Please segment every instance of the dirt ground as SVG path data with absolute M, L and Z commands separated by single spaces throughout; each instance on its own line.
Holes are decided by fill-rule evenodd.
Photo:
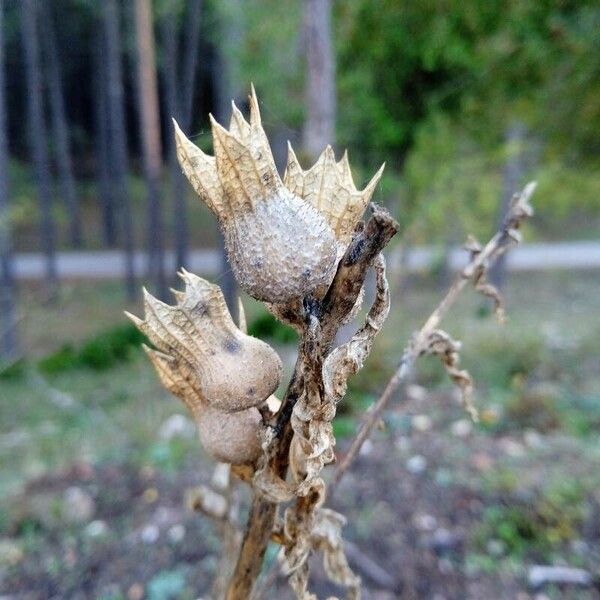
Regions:
M 550 477 L 558 452 L 563 463 L 572 461 L 571 477 L 590 477 L 591 464 L 578 464 L 577 455 L 583 448 L 560 436 L 531 437 L 481 434 L 473 430 L 449 397 L 408 399 L 408 404 L 387 416 L 387 427 L 368 443 L 353 471 L 348 475 L 329 504 L 349 517 L 344 536 L 351 541 L 350 561 L 365 583 L 364 597 L 376 599 L 489 599 L 600 598 L 600 588 L 547 587 L 536 591 L 527 586 L 527 567 L 548 558 L 533 548 L 516 561 L 490 541 L 481 549 L 477 536 L 487 506 L 526 502 L 534 503 L 535 498 L 520 498 L 521 482 L 530 491 L 543 483 L 538 476 Z M 218 540 L 213 523 L 185 508 L 184 492 L 211 471 L 207 465 L 187 463 L 173 474 L 117 462 L 95 465 L 78 461 L 67 470 L 31 481 L 17 499 L 13 497 L 11 513 L 4 516 L 5 539 L 14 540 L 12 564 L 6 547 L 0 577 L 2 600 L 95 599 L 192 599 L 207 596 L 218 553 Z M 555 563 L 579 552 L 579 565 L 597 573 L 600 555 L 600 489 L 586 497 L 586 512 L 578 530 L 577 544 L 560 544 L 553 549 Z M 515 489 L 473 485 L 472 481 L 491 481 L 510 464 L 522 480 Z M 313 591 L 323 597 L 344 592 L 327 584 L 315 556 Z M 292 598 L 283 580 L 279 580 L 269 598 Z M 416 415 L 431 401 L 438 407 L 431 422 Z M 477 558 L 492 553 L 492 565 Z

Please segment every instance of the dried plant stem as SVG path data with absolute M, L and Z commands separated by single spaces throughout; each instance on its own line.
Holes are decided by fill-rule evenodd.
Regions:
M 334 494 L 341 479 L 356 458 L 363 444 L 379 421 L 384 410 L 399 388 L 406 383 L 412 372 L 416 359 L 426 351 L 430 339 L 439 326 L 442 320 L 468 283 L 474 283 L 477 289 L 495 300 L 497 313 L 502 316 L 502 307 L 500 298 L 494 288 L 485 282 L 485 273 L 495 260 L 509 248 L 511 243 L 520 241 L 518 229 L 522 221 L 533 214 L 528 202 L 535 189 L 535 183 L 529 183 L 520 194 L 515 195 L 508 213 L 500 229 L 490 240 L 485 247 L 481 248 L 471 239 L 467 247 L 471 252 L 471 260 L 456 278 L 445 296 L 420 329 L 413 337 L 405 349 L 399 365 L 387 384 L 383 392 L 364 420 L 348 451 L 334 473 L 329 489 L 329 497 Z
M 373 214 L 363 229 L 358 231 L 339 264 L 336 274 L 323 302 L 304 302 L 307 320 L 319 318 L 322 334 L 320 341 L 324 349 L 330 346 L 338 329 L 354 305 L 369 269 L 374 260 L 398 229 L 398 225 L 384 209 L 373 205 Z M 247 600 L 260 573 L 266 549 L 274 527 L 278 504 L 267 500 L 258 489 L 254 489 L 254 494 L 248 518 L 246 530 L 236 565 L 226 596 L 226 600 Z M 289 463 L 289 453 L 293 432 L 290 422 L 293 409 L 305 386 L 304 375 L 311 359 L 307 355 L 311 349 L 305 347 L 307 331 L 301 340 L 299 354 L 295 369 L 273 427 L 274 437 L 272 442 L 275 446 L 266 452 L 270 458 L 270 470 L 282 480 L 286 479 Z
M 234 571 L 225 598 L 229 600 L 241 600 L 249 597 L 255 581 L 259 576 L 267 546 L 273 530 L 278 505 L 267 500 L 255 490 L 249 513 L 246 529 Z M 287 415 L 287 423 L 282 423 L 278 438 L 278 445 L 274 467 L 277 474 L 282 478 L 286 476 L 288 465 L 288 456 L 292 433 L 289 423 L 290 409 L 299 395 L 302 365 L 301 357 L 299 355 L 295 370 L 285 395 L 279 415 Z
M 231 475 L 231 468 L 230 464 L 219 463 L 215 469 L 212 480 L 212 485 L 227 502 L 227 513 L 224 519 L 219 519 L 216 523 L 221 541 L 221 548 L 216 570 L 216 576 L 213 581 L 211 598 L 220 598 L 224 596 L 233 569 L 232 558 L 238 554 L 241 543 L 241 534 L 237 522 L 237 516 L 239 508 L 239 501 L 236 486 L 236 480 Z

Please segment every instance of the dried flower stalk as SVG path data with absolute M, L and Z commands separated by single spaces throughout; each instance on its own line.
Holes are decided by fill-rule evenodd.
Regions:
M 433 314 L 412 338 L 385 391 L 367 417 L 328 489 L 322 470 L 335 459 L 332 421 L 347 389 L 347 379 L 361 369 L 390 310 L 390 297 L 382 251 L 399 227 L 386 210 L 369 203 L 382 169 L 361 192 L 354 185 L 346 153 L 338 163 L 329 146 L 311 169 L 303 170 L 290 146 L 285 176 L 279 178 L 261 121 L 257 97 L 252 88 L 249 123 L 234 105 L 229 130 L 211 119 L 215 157 L 208 156 L 187 139 L 175 123 L 178 158 L 194 189 L 215 215 L 223 231 L 232 268 L 242 288 L 259 300 L 279 319 L 294 326 L 301 336 L 295 369 L 281 403 L 272 395 L 279 383 L 281 364 L 272 347 L 247 335 L 242 309 L 240 327 L 234 326 L 218 287 L 184 271 L 185 292 L 175 292 L 177 304 L 171 307 L 145 294 L 145 321 L 129 315 L 155 346 L 146 350 L 164 386 L 184 401 L 197 421 L 201 441 L 209 453 L 225 464 L 218 467 L 210 487 L 200 487 L 191 495 L 194 507 L 214 519 L 224 539 L 220 565 L 213 589 L 213 597 L 240 600 L 250 599 L 270 540 L 280 545 L 279 564 L 299 600 L 317 599 L 309 590 L 309 556 L 321 552 L 326 575 L 334 582 L 347 589 L 347 598 L 360 598 L 360 579 L 349 567 L 341 534 L 345 517 L 325 507 L 327 494 L 333 492 L 398 387 L 406 380 L 417 358 L 425 353 L 438 356 L 461 391 L 466 409 L 477 418 L 471 399 L 472 379 L 458 366 L 460 344 L 439 328 L 441 320 L 468 282 L 494 302 L 497 316 L 503 317 L 502 298 L 486 278 L 489 265 L 519 237 L 519 225 L 532 213 L 528 201 L 535 187 L 531 184 L 514 199 L 504 225 L 484 248 L 472 237 L 466 243 L 471 259 Z M 376 296 L 364 322 L 348 342 L 335 348 L 334 341 L 340 327 L 355 317 L 362 301 L 364 280 L 370 268 L 376 272 Z M 251 486 L 253 496 L 243 540 L 237 522 L 237 507 L 231 486 L 231 475 Z M 373 212 L 365 224 L 360 218 L 369 204 Z

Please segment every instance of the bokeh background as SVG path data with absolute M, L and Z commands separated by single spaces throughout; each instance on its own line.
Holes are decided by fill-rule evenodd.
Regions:
M 435 306 L 463 257 L 459 248 L 469 232 L 484 242 L 496 229 L 512 194 L 529 180 L 537 179 L 536 214 L 524 230 L 525 244 L 492 274 L 507 300 L 509 321 L 500 327 L 483 298 L 468 293 L 447 319 L 446 328 L 465 343 L 461 363 L 474 375 L 481 423 L 470 423 L 440 365 L 424 359 L 406 393 L 396 399 L 331 505 L 347 514 L 351 562 L 365 581 L 365 598 L 491 599 L 600 598 L 600 276 L 600 6 L 592 0 L 399 1 L 395 0 L 0 0 L 0 596 L 13 599 L 183 600 L 209 596 L 218 553 L 218 530 L 206 519 L 186 509 L 185 490 L 210 479 L 213 468 L 196 441 L 193 424 L 177 401 L 161 389 L 139 346 L 143 339 L 122 315 L 124 308 L 139 315 L 141 285 L 166 299 L 180 265 L 221 284 L 235 312 L 236 288 L 222 251 L 217 224 L 182 177 L 174 155 L 171 116 L 203 150 L 212 153 L 208 112 L 227 123 L 233 98 L 244 111 L 251 82 L 256 86 L 264 123 L 279 167 L 284 170 L 289 139 L 306 169 L 329 142 L 339 156 L 347 148 L 356 183 L 363 186 L 384 160 L 387 169 L 373 200 L 388 207 L 401 223 L 401 233 L 388 249 L 393 310 L 364 371 L 354 379 L 335 423 L 340 455 L 397 364 L 404 344 Z M 262 306 L 243 295 L 251 331 L 276 347 L 289 369 L 295 352 L 295 334 L 269 317 Z M 535 565 L 583 568 L 584 585 L 532 581 Z M 338 594 L 315 565 L 315 591 Z M 278 581 L 270 598 L 290 598 L 285 582 Z

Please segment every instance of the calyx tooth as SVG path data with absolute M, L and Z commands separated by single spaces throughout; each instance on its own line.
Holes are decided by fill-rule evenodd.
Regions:
M 250 124 L 245 119 L 233 100 L 232 101 L 232 112 L 229 129 L 231 133 L 243 141 L 247 141 L 250 134 Z
M 194 190 L 217 217 L 222 218 L 225 212 L 223 192 L 217 173 L 215 158 L 207 155 L 186 137 L 173 118 L 175 133 L 177 157 L 184 174 L 190 182 Z

